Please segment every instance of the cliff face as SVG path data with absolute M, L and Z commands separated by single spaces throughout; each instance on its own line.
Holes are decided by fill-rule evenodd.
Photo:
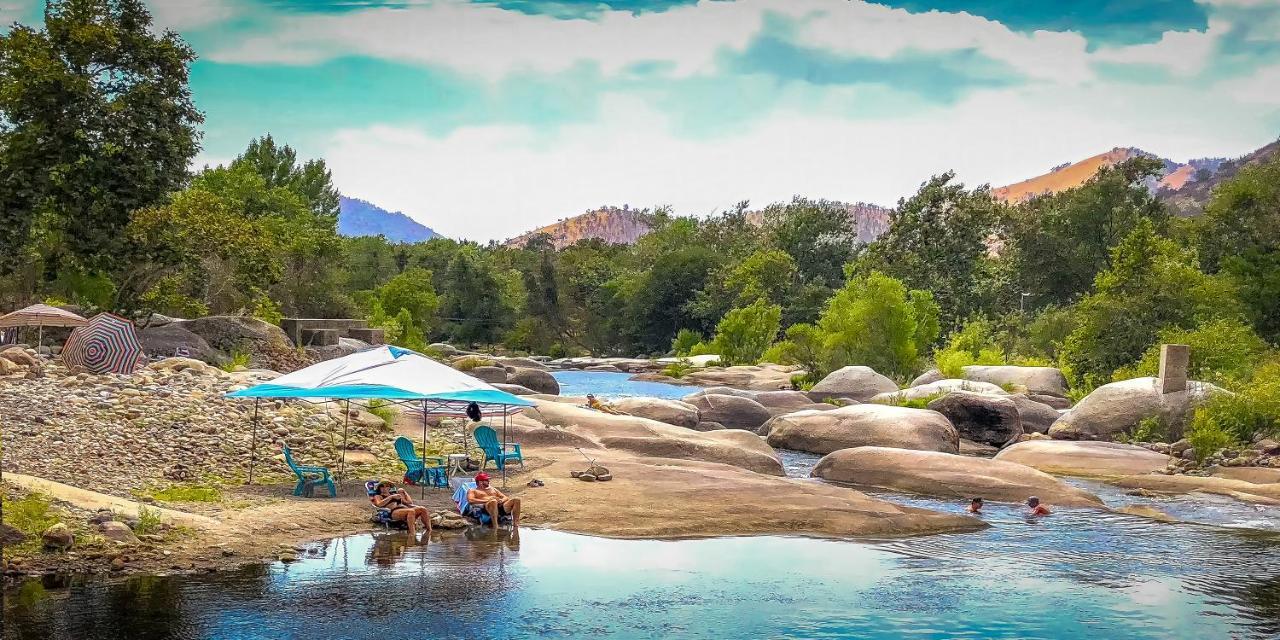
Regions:
M 845 205 L 848 215 L 854 222 L 858 242 L 862 244 L 870 243 L 889 229 L 891 209 L 872 204 L 859 202 Z M 753 211 L 746 214 L 748 221 L 756 225 L 764 225 L 764 214 L 760 211 Z
M 651 229 L 649 213 L 625 207 L 602 207 L 531 231 L 505 242 L 509 246 L 524 246 L 530 239 L 539 234 L 548 235 L 555 249 L 562 249 L 584 239 L 599 239 L 611 244 L 632 244 Z

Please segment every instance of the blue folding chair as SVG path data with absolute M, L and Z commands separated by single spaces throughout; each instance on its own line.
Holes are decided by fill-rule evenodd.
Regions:
M 477 486 L 474 481 L 466 481 L 459 484 L 453 495 L 453 500 L 457 506 L 460 514 L 467 517 L 473 517 L 469 510 L 469 504 L 467 500 L 467 495 L 469 491 Z M 480 510 L 476 517 L 482 525 L 488 525 L 491 521 L 491 517 L 487 512 Z M 512 521 L 512 516 L 508 515 L 501 515 L 499 524 L 510 524 Z
M 496 433 L 491 427 L 481 426 L 474 429 L 473 436 L 484 455 L 481 466 L 482 470 L 488 461 L 494 461 L 498 470 L 503 470 L 507 460 L 513 459 L 519 462 L 523 470 L 523 465 L 521 445 L 517 443 L 508 443 L 505 450 Z
M 407 483 L 445 488 L 449 486 L 447 477 L 444 457 L 429 457 L 425 459 L 419 458 L 412 442 L 407 438 L 400 436 L 394 441 L 394 447 L 400 460 L 407 467 L 404 478 Z M 427 466 L 427 461 L 435 463 L 431 466 Z
M 298 482 L 293 493 L 296 496 L 302 496 L 308 480 L 308 475 L 317 476 L 316 481 L 328 487 L 331 497 L 336 497 L 336 487 L 328 468 L 316 466 L 305 466 L 296 464 L 292 457 L 291 450 L 288 446 L 284 446 L 283 451 L 286 463 L 298 478 Z

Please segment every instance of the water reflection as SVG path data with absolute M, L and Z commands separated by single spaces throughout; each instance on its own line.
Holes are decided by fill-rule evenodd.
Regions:
M 408 545 L 404 531 L 350 537 L 307 546 L 296 563 L 253 567 L 214 575 L 136 578 L 121 582 L 30 583 L 5 595 L 3 638 L 213 638 L 552 637 L 706 637 L 1137 638 L 1272 637 L 1280 631 L 1280 568 L 1268 560 L 1280 547 L 1277 534 L 1183 525 L 1162 525 L 1126 516 L 1081 510 L 1062 510 L 1029 526 L 1015 509 L 992 505 L 984 516 L 995 525 L 983 532 L 864 543 L 774 537 L 681 541 L 607 540 L 539 530 L 515 531 L 477 527 L 458 533 L 438 533 L 426 544 Z

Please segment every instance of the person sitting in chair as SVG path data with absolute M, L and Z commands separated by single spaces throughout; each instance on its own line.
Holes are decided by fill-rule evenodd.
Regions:
M 469 490 L 466 497 L 468 505 L 468 516 L 479 520 L 481 513 L 488 513 L 492 526 L 497 527 L 501 516 L 511 515 L 513 528 L 518 527 L 520 518 L 521 502 L 520 498 L 512 498 L 508 497 L 496 488 L 490 486 L 490 477 L 487 473 L 481 472 L 475 476 L 476 487 Z
M 402 487 L 394 493 L 390 492 L 394 484 L 387 481 L 381 481 L 377 486 L 376 493 L 371 499 L 374 505 L 381 509 L 389 509 L 392 520 L 406 522 L 410 538 L 416 538 L 416 525 L 419 521 L 425 528 L 427 535 L 431 533 L 432 528 L 430 511 L 425 507 L 414 505 L 410 496 Z

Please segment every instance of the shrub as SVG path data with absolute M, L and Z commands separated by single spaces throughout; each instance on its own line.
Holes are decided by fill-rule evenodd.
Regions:
M 391 427 L 395 422 L 399 412 L 398 408 L 385 400 L 377 399 L 371 399 L 368 404 L 368 412 L 381 418 L 386 426 Z
M 50 511 L 50 501 L 42 495 L 33 493 L 16 500 L 11 500 L 0 496 L 3 501 L 3 521 L 29 536 L 40 536 L 47 528 L 60 521 L 58 517 Z
M 1196 415 L 1187 430 L 1185 436 L 1194 450 L 1198 462 L 1203 462 L 1208 456 L 1217 451 L 1232 444 L 1236 441 L 1229 433 L 1224 430 L 1219 422 L 1211 418 L 1201 418 L 1203 407 L 1197 410 Z
M 694 330 L 681 328 L 673 340 L 671 347 L 673 354 L 678 357 L 693 355 L 691 352 L 694 347 L 702 342 L 702 336 Z
M 791 376 L 790 381 L 791 385 L 794 390 L 805 391 L 811 390 L 817 383 L 817 381 L 812 374 L 806 373 L 804 374 L 798 374 Z
M 492 366 L 496 363 L 489 359 L 478 356 L 466 356 L 453 363 L 454 368 L 461 371 L 470 371 L 481 366 Z
M 1129 439 L 1128 440 L 1132 442 L 1169 442 L 1169 432 L 1166 424 L 1159 416 L 1150 416 L 1140 420 Z
M 949 336 L 947 345 L 934 354 L 935 365 L 946 378 L 963 378 L 963 367 L 973 365 L 1000 365 L 1006 362 L 1005 354 L 996 343 L 995 332 L 991 323 L 984 318 L 979 317 L 969 321 L 960 329 Z
M 682 358 L 677 361 L 668 365 L 662 370 L 662 374 L 677 379 L 681 378 L 693 368 L 692 362 L 687 359 Z
M 866 365 L 887 376 L 905 376 L 917 367 L 919 353 L 937 338 L 938 306 L 928 292 L 906 289 L 902 282 L 879 272 L 873 272 L 865 277 L 853 277 L 830 300 L 818 322 L 823 341 L 824 370 L 834 370 L 849 364 Z
M 1196 410 L 1191 425 L 1207 432 L 1220 432 L 1235 440 L 1246 442 L 1251 441 L 1259 434 L 1270 437 L 1280 436 L 1280 360 L 1272 360 L 1257 368 L 1249 383 L 1240 387 L 1239 392 L 1234 394 L 1217 394 Z
M 727 312 L 716 328 L 716 335 L 709 346 L 727 365 L 755 364 L 759 362 L 765 351 L 777 336 L 781 319 L 781 307 L 760 299 L 748 306 L 735 309 Z
M 143 505 L 139 505 L 138 516 L 138 522 L 134 529 L 134 533 L 140 536 L 150 534 L 159 531 L 162 524 L 160 516 L 160 511 Z
M 761 359 L 779 364 L 803 366 L 808 375 L 808 379 L 816 382 L 828 373 L 823 363 L 824 357 L 823 336 L 820 330 L 813 325 L 801 323 L 790 326 L 785 333 L 785 338 L 771 347 Z
M 235 371 L 249 367 L 251 360 L 250 354 L 246 351 L 240 349 L 236 349 L 231 352 L 229 361 L 219 366 L 223 370 L 229 372 Z
M 1267 345 L 1250 327 L 1239 320 L 1234 318 L 1210 320 L 1191 329 L 1170 328 L 1160 332 L 1158 342 L 1147 349 L 1139 360 L 1117 370 L 1112 377 L 1116 381 L 1140 377 L 1158 375 L 1161 344 L 1184 344 L 1190 347 L 1190 363 L 1188 374 L 1192 379 L 1209 381 L 1224 386 L 1233 387 L 1250 376 L 1252 370 L 1264 356 L 1268 349 Z

